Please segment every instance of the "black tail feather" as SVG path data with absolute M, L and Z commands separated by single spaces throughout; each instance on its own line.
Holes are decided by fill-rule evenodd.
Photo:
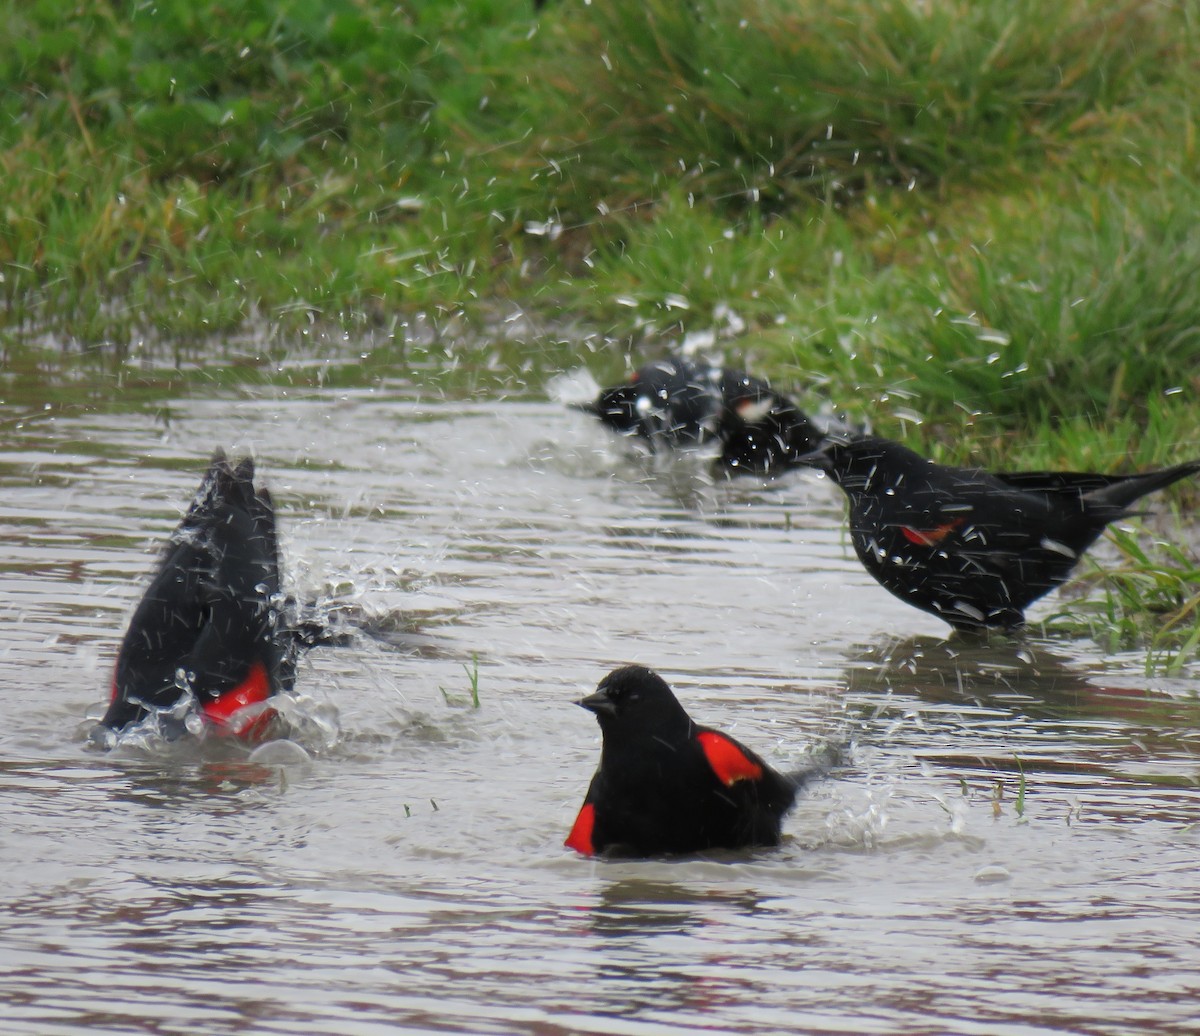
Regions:
M 1019 491 L 1086 497 L 1093 502 L 1124 509 L 1146 495 L 1166 487 L 1190 475 L 1200 473 L 1200 459 L 1149 472 L 1123 475 L 1112 475 L 1068 471 L 1058 472 L 1029 471 L 1025 472 L 997 472 L 994 476 Z

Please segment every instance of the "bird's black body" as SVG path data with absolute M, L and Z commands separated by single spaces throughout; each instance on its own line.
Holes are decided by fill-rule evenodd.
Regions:
M 639 439 L 651 452 L 698 446 L 715 441 L 723 445 L 718 467 L 730 474 L 773 475 L 795 463 L 795 457 L 812 450 L 822 438 L 809 420 L 789 399 L 774 391 L 767 382 L 738 370 L 670 356 L 641 367 L 627 383 L 604 389 L 595 402 L 581 406 L 613 431 Z
M 652 451 L 670 448 L 700 445 L 718 437 L 724 408 L 720 368 L 697 365 L 679 358 L 668 357 L 642 367 L 627 383 L 604 389 L 595 402 L 587 407 L 603 424 L 619 434 L 637 436 Z
M 982 470 L 937 465 L 899 444 L 874 437 L 846 441 L 830 441 L 804 461 L 826 471 L 844 490 L 849 500 L 849 530 L 856 553 L 871 575 L 898 598 L 940 617 L 960 631 L 1011 630 L 1024 624 L 1024 608 L 1064 582 L 1084 551 L 1099 537 L 1108 523 L 1134 513 L 1129 508 L 1143 496 L 1200 470 L 1200 461 L 1142 474 L 1118 476 L 1070 472 L 989 473 Z
M 242 705 L 263 700 L 292 684 L 297 637 L 282 631 L 279 611 L 280 578 L 274 509 L 268 491 L 254 487 L 254 462 L 248 458 L 233 467 L 218 450 L 185 517 L 170 538 L 156 574 L 134 614 L 118 654 L 109 709 L 101 724 L 115 731 L 143 718 L 148 710 L 169 708 L 190 691 L 200 711 L 221 723 Z
M 752 421 L 736 421 L 727 424 L 717 467 L 728 476 L 748 475 L 764 478 L 772 478 L 801 464 L 800 458 L 810 453 L 823 441 L 824 436 L 803 412 L 785 397 L 775 394 L 770 406 Z
M 601 759 L 566 845 L 586 855 L 602 853 L 643 856 L 700 852 L 705 850 L 779 845 L 782 818 L 792 806 L 798 789 L 811 774 L 782 775 L 773 770 L 756 754 L 731 737 L 693 723 L 662 678 L 642 666 L 627 666 L 611 672 L 600 684 L 596 692 L 578 703 L 596 714 L 602 733 Z

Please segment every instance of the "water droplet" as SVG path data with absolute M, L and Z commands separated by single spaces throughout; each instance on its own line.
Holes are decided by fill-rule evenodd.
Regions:
M 981 868 L 974 876 L 974 880 L 978 883 L 998 883 L 1011 880 L 1011 874 L 1008 869 L 1001 865 L 994 864 Z

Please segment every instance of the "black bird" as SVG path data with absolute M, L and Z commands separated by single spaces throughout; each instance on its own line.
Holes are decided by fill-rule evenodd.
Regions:
M 774 401 L 765 411 L 755 415 L 755 421 L 727 422 L 720 455 L 716 465 L 718 470 L 729 476 L 750 475 L 762 478 L 772 478 L 800 464 L 800 458 L 816 449 L 825 437 L 808 417 L 787 398 L 774 393 Z
M 848 441 L 831 440 L 803 461 L 827 472 L 849 497 L 849 531 L 857 555 L 874 578 L 898 598 L 942 618 L 959 631 L 1013 630 L 1023 625 L 1026 607 L 1065 581 L 1085 550 L 1100 536 L 1107 524 L 1138 512 L 1129 509 L 1141 497 L 1200 471 L 1200 460 L 1132 476 L 1069 472 L 995 472 L 938 465 L 898 443 L 866 436 Z
M 267 489 L 254 487 L 254 462 L 247 457 L 234 467 L 218 449 L 188 511 L 168 541 L 157 572 L 133 616 L 118 653 L 110 703 L 101 726 L 116 732 L 144 718 L 150 710 L 169 709 L 190 693 L 200 714 L 222 731 L 253 738 L 263 731 L 270 713 L 260 712 L 246 720 L 236 714 L 245 706 L 262 702 L 292 686 L 298 648 L 322 642 L 324 634 L 309 627 L 286 629 L 281 613 L 280 580 L 274 508 Z
M 699 446 L 716 440 L 724 448 L 718 466 L 729 474 L 773 475 L 794 463 L 795 457 L 814 449 L 822 437 L 803 412 L 786 397 L 774 391 L 767 382 L 739 370 L 670 356 L 641 367 L 626 383 L 604 389 L 595 402 L 578 405 L 615 432 L 640 439 L 651 452 Z
M 769 767 L 758 755 L 729 736 L 694 723 L 661 677 L 645 667 L 633 665 L 614 670 L 600 682 L 597 691 L 577 703 L 596 714 L 602 733 L 601 760 L 565 845 L 586 856 L 602 853 L 643 856 L 780 844 L 782 818 L 794 804 L 796 793 L 817 771 L 783 775 Z

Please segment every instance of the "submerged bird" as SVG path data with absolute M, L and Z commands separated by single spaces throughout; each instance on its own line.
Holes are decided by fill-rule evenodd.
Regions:
M 1200 460 L 1132 476 L 1069 472 L 996 472 L 938 465 L 896 442 L 867 437 L 845 441 L 831 440 L 803 461 L 827 472 L 849 497 L 849 531 L 856 553 L 870 574 L 897 598 L 942 618 L 960 631 L 1012 630 L 1024 624 L 1024 608 L 1064 582 L 1081 556 L 1110 523 L 1137 513 L 1129 508 L 1143 496 L 1200 471 Z
M 814 770 L 783 776 L 732 737 L 694 723 L 664 680 L 648 668 L 632 665 L 614 670 L 600 682 L 597 691 L 577 703 L 596 714 L 602 733 L 601 760 L 565 845 L 586 856 L 607 852 L 639 856 L 691 853 L 712 849 L 779 845 L 782 817 L 792 808 L 798 789 L 818 773 Z
M 170 709 L 190 694 L 198 712 L 218 730 L 250 738 L 260 735 L 269 718 L 269 711 L 252 711 L 244 718 L 239 711 L 292 687 L 297 649 L 323 641 L 323 633 L 310 628 L 286 629 L 280 613 L 280 579 L 274 508 L 268 490 L 254 486 L 254 462 L 247 457 L 234 467 L 218 449 L 185 517 L 170 537 L 157 572 L 133 616 L 118 653 L 110 703 L 99 730 L 120 731 L 153 711 Z
M 774 391 L 767 382 L 738 370 L 669 356 L 641 367 L 626 383 L 604 389 L 594 402 L 577 405 L 617 433 L 639 439 L 651 452 L 698 446 L 717 440 L 723 447 L 718 466 L 730 474 L 772 475 L 793 463 L 796 457 L 815 448 L 822 436 L 805 415 L 789 399 Z

